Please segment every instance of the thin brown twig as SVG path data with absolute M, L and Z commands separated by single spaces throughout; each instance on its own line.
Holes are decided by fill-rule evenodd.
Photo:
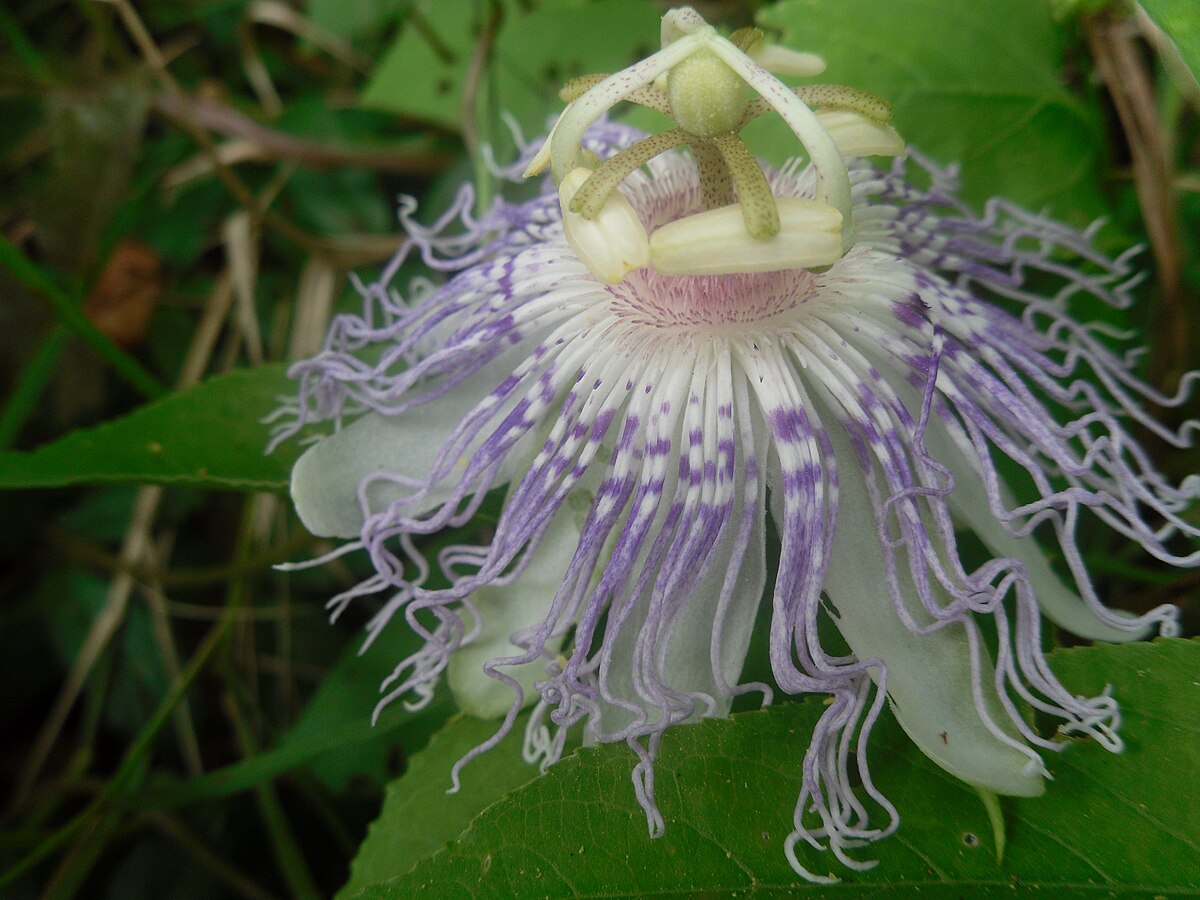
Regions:
M 124 572 L 118 572 L 109 586 L 103 608 L 93 621 L 63 685 L 47 717 L 37 735 L 18 777 L 9 808 L 9 815 L 23 806 L 91 673 L 123 621 L 135 579 Z M 120 558 L 129 564 L 139 560 L 149 547 L 151 527 L 161 501 L 163 488 L 158 486 L 140 488 L 135 501 L 133 514 L 121 548 Z
M 1178 216 L 1174 195 L 1171 158 L 1162 136 L 1151 78 L 1135 44 L 1137 29 L 1133 19 L 1114 19 L 1106 13 L 1084 19 L 1088 44 L 1099 73 L 1112 99 L 1130 150 L 1136 191 L 1156 264 L 1161 294 L 1152 377 L 1159 386 L 1167 387 L 1179 377 L 1187 359 L 1189 330 L 1183 293 L 1182 268 L 1183 255 Z
M 182 669 L 170 619 L 169 601 L 163 593 L 159 584 L 152 582 L 143 585 L 142 594 L 149 610 L 153 634 L 163 661 L 165 672 L 171 684 L 177 683 L 181 676 Z M 189 775 L 195 777 L 203 772 L 203 761 L 188 698 L 182 697 L 174 713 L 174 720 L 181 758 Z
M 414 4 L 412 8 L 406 12 L 406 27 L 411 28 L 419 34 L 442 63 L 448 66 L 454 65 L 458 56 L 451 47 L 445 43 L 421 13 L 420 6 Z
M 162 486 L 150 485 L 138 489 L 129 528 L 125 535 L 103 609 L 93 622 L 56 701 L 35 740 L 17 781 L 8 812 L 12 813 L 23 806 L 91 673 L 124 621 L 130 595 L 139 581 L 133 574 L 134 567 L 143 564 L 152 550 L 152 530 L 164 492 Z M 206 311 L 193 338 L 176 384 L 178 388 L 188 387 L 200 379 L 207 368 L 222 321 L 228 316 L 232 291 L 221 288 L 226 279 L 219 279 L 217 288 L 209 298 Z M 178 680 L 177 674 L 171 681 L 172 688 Z
M 311 252 L 321 252 L 323 248 L 321 239 L 306 232 L 284 218 L 262 206 L 252 192 L 221 159 L 211 135 L 197 122 L 184 114 L 179 121 L 180 125 L 211 160 L 218 177 L 239 203 L 248 210 L 254 219 L 276 230 L 295 243 Z M 128 0 L 100 0 L 114 6 L 143 57 L 161 83 L 168 94 L 179 100 L 181 110 L 187 110 L 191 107 L 186 101 L 187 94 L 172 75 L 160 50 L 141 18 Z
M 488 0 L 488 15 L 472 53 L 464 83 L 460 105 L 460 121 L 464 141 L 472 158 L 479 159 L 481 150 L 478 122 L 477 98 L 503 17 L 503 7 L 495 0 Z
M 206 129 L 226 136 L 242 138 L 259 147 L 264 158 L 283 160 L 317 170 L 345 167 L 367 168 L 372 170 L 420 175 L 436 174 L 446 169 L 451 161 L 447 155 L 430 150 L 357 150 L 309 140 L 272 128 L 229 106 L 212 101 L 161 93 L 151 98 L 152 109 L 180 126 L 188 119 Z
M 311 684 L 317 684 L 321 682 L 327 673 L 323 667 L 309 663 L 305 663 L 281 656 L 259 653 L 253 658 L 257 671 L 281 678 L 300 678 Z
M 324 610 L 318 605 L 312 605 L 292 605 L 286 608 L 278 607 L 250 607 L 239 609 L 233 617 L 234 621 L 272 621 L 288 616 L 295 618 L 320 615 Z M 213 606 L 183 601 L 172 600 L 168 602 L 168 610 L 173 617 L 201 621 L 215 621 L 225 614 L 223 607 Z
M 283 30 L 319 49 L 340 63 L 365 75 L 371 72 L 375 61 L 370 55 L 360 52 L 349 42 L 320 26 L 311 18 L 307 17 L 283 0 L 252 0 L 246 12 L 246 18 L 255 24 Z
M 308 552 L 313 546 L 313 538 L 299 532 L 292 537 L 248 558 L 245 571 L 234 565 L 197 566 L 166 569 L 137 562 L 129 563 L 85 538 L 60 526 L 50 526 L 43 534 L 51 546 L 67 555 L 73 560 L 103 569 L 113 574 L 124 572 L 141 581 L 156 580 L 165 588 L 198 588 L 224 583 L 230 579 L 252 571 L 258 571 L 273 564 L 287 561 Z

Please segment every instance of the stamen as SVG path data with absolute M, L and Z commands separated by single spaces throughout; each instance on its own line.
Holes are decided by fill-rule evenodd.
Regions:
M 778 112 L 808 153 L 816 175 L 816 207 L 836 210 L 840 221 L 842 252 L 853 244 L 849 179 L 843 157 L 866 154 L 901 155 L 905 145 L 888 123 L 890 106 L 864 91 L 836 85 L 820 85 L 789 89 L 766 68 L 812 75 L 825 66 L 819 58 L 768 45 L 759 29 L 745 28 L 724 39 L 691 8 L 670 11 L 662 18 L 662 50 L 613 75 L 590 75 L 568 81 L 560 95 L 568 104 L 547 142 L 528 167 L 527 174 L 539 172 L 549 160 L 555 180 L 561 184 L 568 174 L 581 167 L 597 169 L 591 176 L 573 175 L 572 206 L 563 212 L 592 221 L 612 202 L 618 185 L 656 155 L 686 143 L 691 148 L 700 176 L 702 204 L 710 213 L 730 205 L 736 193 L 747 238 L 764 242 L 781 235 L 781 215 L 767 177 L 737 133 L 743 126 L 769 109 Z M 602 164 L 584 165 L 583 133 L 602 113 L 624 99 L 673 117 L 678 128 L 639 141 Z M 778 254 L 778 248 L 767 255 L 771 264 L 786 268 L 806 265 Z M 748 270 L 724 251 L 725 274 Z M 802 253 L 796 259 L 827 255 L 822 225 L 816 254 Z M 800 226 L 792 238 L 809 245 L 808 226 Z
M 744 53 L 753 57 L 754 53 L 765 41 L 765 33 L 759 28 L 745 27 L 736 30 L 730 34 L 729 40 Z
M 557 123 L 555 136 L 551 143 L 551 168 L 556 180 L 560 181 L 576 165 L 585 132 L 604 112 L 639 89 L 654 82 L 658 76 L 667 72 L 676 64 L 689 56 L 706 43 L 707 33 L 696 33 L 682 37 L 651 56 L 605 79 L 569 106 Z
M 881 125 L 889 123 L 891 117 L 891 106 L 887 101 L 869 92 L 848 86 L 832 84 L 819 84 L 796 87 L 794 93 L 809 106 L 850 110 Z
M 773 106 L 807 150 L 817 176 L 817 200 L 837 210 L 842 217 L 843 249 L 849 249 L 853 242 L 851 215 L 851 202 L 848 172 L 833 140 L 821 126 L 814 113 L 781 82 L 726 41 L 712 40 L 710 44 L 712 51 L 749 85 Z
M 641 139 L 608 159 L 583 182 L 571 201 L 570 211 L 589 219 L 594 219 L 613 192 L 627 177 L 655 156 L 688 142 L 690 136 L 681 129 L 673 129 Z
M 781 75 L 804 77 L 814 77 L 824 72 L 826 68 L 825 60 L 817 54 L 798 51 L 778 45 L 764 42 L 747 53 L 751 58 L 770 72 Z
M 843 157 L 876 155 L 901 156 L 906 153 L 906 145 L 895 129 L 888 125 L 882 125 L 849 110 L 841 109 L 822 109 L 817 111 L 817 117 L 833 139 Z
M 773 237 L 779 233 L 780 223 L 778 208 L 770 186 L 761 168 L 747 145 L 736 133 L 715 136 L 712 141 L 721 154 L 732 176 L 737 191 L 747 234 L 756 239 L 765 239 Z
M 559 189 L 560 204 L 562 208 L 564 233 L 569 244 L 592 274 L 604 282 L 614 284 L 620 282 L 628 272 L 648 265 L 650 260 L 649 244 L 644 227 L 627 199 L 618 191 L 611 191 L 596 215 L 590 219 L 572 211 L 571 206 L 575 193 L 595 174 L 586 169 L 577 167 L 564 178 Z
M 779 233 L 769 239 L 756 239 L 747 234 L 742 214 L 737 204 L 701 213 L 663 225 L 654 232 L 649 241 L 650 265 L 663 275 L 698 275 L 757 272 L 826 266 L 842 257 L 841 235 L 842 219 L 837 210 L 819 202 L 797 198 L 780 198 L 776 200 L 780 219 Z

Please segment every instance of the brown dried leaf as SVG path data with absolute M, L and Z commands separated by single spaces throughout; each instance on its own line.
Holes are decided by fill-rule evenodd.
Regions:
M 118 345 L 128 349 L 141 343 L 162 291 L 161 264 L 157 254 L 147 245 L 134 239 L 124 237 L 115 247 L 85 303 L 85 313 L 97 328 Z

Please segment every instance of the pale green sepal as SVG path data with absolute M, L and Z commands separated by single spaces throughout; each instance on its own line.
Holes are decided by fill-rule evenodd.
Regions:
M 427 480 L 444 443 L 462 420 L 511 369 L 511 359 L 500 358 L 427 404 L 414 407 L 395 417 L 370 411 L 308 449 L 292 468 L 291 495 L 300 520 L 313 535 L 346 538 L 358 537 L 365 521 L 358 491 L 361 481 L 373 473 L 395 474 L 421 483 Z M 399 485 L 387 480 L 374 480 L 367 491 L 369 513 L 381 512 L 390 502 L 415 493 L 416 487 Z M 420 505 L 408 511 L 416 516 L 442 505 L 451 495 L 458 472 L 452 468 L 451 473 L 428 492 Z M 517 449 L 506 456 L 496 479 L 496 487 L 507 483 L 526 461 L 526 454 Z M 457 463 L 464 466 L 477 445 L 470 446 Z
M 408 478 L 423 479 L 428 476 L 437 453 L 453 427 L 479 398 L 461 410 L 452 410 L 441 402 L 418 407 L 399 417 L 390 417 L 370 412 L 308 449 L 292 468 L 291 495 L 301 522 L 313 535 L 348 538 L 359 536 L 365 518 L 357 494 L 361 480 L 373 473 L 398 474 Z M 368 490 L 367 498 L 372 513 L 381 510 L 394 500 L 413 493 L 416 488 L 399 486 L 388 481 L 375 481 Z M 431 509 L 448 492 L 440 491 L 428 504 Z
M 999 556 L 1017 559 L 1024 565 L 1042 613 L 1053 622 L 1076 636 L 1089 640 L 1126 642 L 1146 637 L 1153 629 L 1153 624 L 1133 625 L 1133 616 L 1118 610 L 1108 613 L 1116 618 L 1128 618 L 1131 626 L 1123 628 L 1104 622 L 1091 607 L 1054 572 L 1045 553 L 1033 537 L 1018 537 L 1010 534 L 991 509 L 981 476 L 970 464 L 966 455 L 941 422 L 934 420 L 929 423 L 925 435 L 925 443 L 929 452 L 949 469 L 954 481 L 954 488 L 948 496 L 947 501 L 956 519 L 974 531 L 990 550 Z M 1015 502 L 1002 487 L 1001 501 L 1007 509 L 1014 508 Z M 914 394 L 909 404 L 917 402 Z
M 892 598 L 874 510 L 863 478 L 855 472 L 859 464 L 847 439 L 834 427 L 830 433 L 843 476 L 840 483 L 836 529 L 825 585 L 839 630 L 859 659 L 879 658 L 886 667 L 886 690 L 897 720 L 916 745 L 939 766 L 970 785 L 1004 795 L 1037 796 L 1044 792 L 1044 766 L 1036 753 L 1027 746 L 997 698 L 993 662 L 978 635 L 972 640 L 963 624 L 953 622 L 927 634 L 913 633 L 899 615 Z M 902 599 L 909 614 L 923 625 L 930 620 L 910 588 L 901 581 Z M 973 684 L 982 697 L 984 711 L 976 707 Z M 908 564 L 901 558 L 895 564 L 903 570 Z M 872 668 L 872 677 L 879 681 L 881 672 Z M 982 718 L 985 711 L 993 727 Z

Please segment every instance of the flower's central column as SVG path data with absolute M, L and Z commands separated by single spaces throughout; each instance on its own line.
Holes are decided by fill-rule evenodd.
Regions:
M 815 75 L 825 68 L 820 58 L 767 44 L 758 29 L 742 29 L 725 39 L 688 8 L 670 11 L 662 20 L 663 49 L 617 74 L 574 79 L 561 92 L 568 105 L 526 174 L 541 172 L 548 163 L 558 185 L 567 239 L 591 271 L 606 283 L 620 282 L 628 272 L 648 265 L 664 274 L 722 274 L 827 266 L 840 258 L 853 243 L 850 188 L 844 156 L 869 154 L 900 155 L 905 146 L 889 123 L 888 104 L 860 91 L 831 84 L 789 88 L 767 69 L 791 75 Z M 687 146 L 699 172 L 704 211 L 666 224 L 650 235 L 618 189 L 622 181 L 656 155 Z M 740 135 L 741 128 L 771 109 L 785 120 L 807 153 L 816 174 L 816 196 L 812 199 L 775 197 L 763 170 Z M 677 127 L 645 138 L 602 162 L 590 158 L 581 145 L 587 128 L 608 109 L 626 99 L 671 116 Z

